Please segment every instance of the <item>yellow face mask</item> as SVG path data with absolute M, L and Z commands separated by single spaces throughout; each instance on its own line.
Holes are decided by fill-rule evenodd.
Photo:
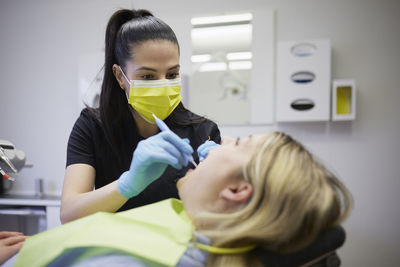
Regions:
M 130 89 L 128 103 L 147 121 L 151 123 L 155 123 L 155 118 L 151 115 L 154 114 L 159 118 L 163 120 L 169 116 L 178 105 L 182 99 L 180 94 L 181 84 L 181 78 L 171 79 L 149 80 L 128 80 L 121 68 L 123 75 L 130 85 Z

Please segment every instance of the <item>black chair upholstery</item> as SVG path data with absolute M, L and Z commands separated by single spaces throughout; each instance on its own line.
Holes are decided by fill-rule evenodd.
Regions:
M 263 264 L 270 267 L 285 267 L 302 266 L 325 267 L 336 267 L 341 265 L 340 259 L 335 251 L 344 244 L 346 236 L 345 232 L 342 226 L 338 226 L 322 233 L 317 240 L 310 245 L 299 252 L 288 254 L 279 254 L 259 249 L 255 252 Z

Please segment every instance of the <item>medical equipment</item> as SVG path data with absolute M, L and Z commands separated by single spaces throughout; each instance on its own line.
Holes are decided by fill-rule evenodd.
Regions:
M 157 125 L 161 131 L 165 131 L 170 130 L 166 124 L 154 114 L 152 114 L 155 119 L 155 120 L 157 124 Z M 188 161 L 189 161 L 196 167 L 197 167 L 197 163 L 194 160 L 192 155 L 188 155 Z
M 15 179 L 11 177 L 6 173 L 4 171 L 0 166 L 0 174 L 1 174 L 3 178 L 7 180 L 7 179 L 11 181 L 15 181 Z
M 6 140 L 0 140 L 0 172 L 1 176 L 0 183 L 0 195 L 4 190 L 3 184 L 3 180 L 15 181 L 15 178 L 11 175 L 17 175 L 20 170 L 24 167 L 28 167 L 25 163 L 26 159 L 25 154 L 23 151 L 16 149 L 12 143 Z
M 15 173 L 17 173 L 18 172 L 14 165 L 10 160 L 5 153 L 5 151 L 0 144 L 0 157 L 11 170 Z M 12 148 L 13 150 L 13 147 Z

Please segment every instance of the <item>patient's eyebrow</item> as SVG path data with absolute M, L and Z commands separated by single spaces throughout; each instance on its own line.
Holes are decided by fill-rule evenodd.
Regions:
M 246 144 L 250 142 L 252 138 L 252 135 L 250 135 L 246 138 L 248 139 L 245 139 L 245 143 L 243 144 Z M 242 140 L 240 137 L 237 137 L 235 143 L 236 146 L 240 144 Z
M 251 140 L 252 139 L 252 135 L 249 135 L 246 143 L 249 143 Z

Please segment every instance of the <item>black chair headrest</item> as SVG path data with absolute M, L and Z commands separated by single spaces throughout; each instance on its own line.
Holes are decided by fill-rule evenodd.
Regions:
M 289 267 L 302 265 L 315 259 L 323 255 L 334 251 L 343 245 L 345 241 L 346 235 L 345 230 L 340 225 L 333 228 L 329 229 L 324 232 L 312 243 L 307 247 L 297 252 L 288 254 L 280 254 L 264 250 L 260 248 L 256 249 L 255 253 L 259 258 L 264 265 L 268 266 L 285 267 Z

